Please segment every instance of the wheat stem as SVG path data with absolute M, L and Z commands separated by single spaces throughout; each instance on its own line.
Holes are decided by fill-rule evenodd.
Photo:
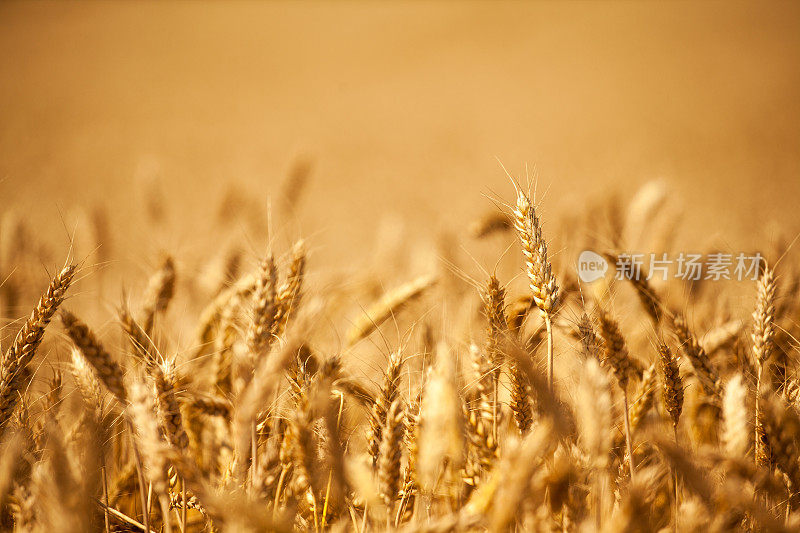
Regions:
M 629 412 L 629 406 L 627 389 L 623 387 L 624 411 L 624 417 L 626 437 L 627 449 L 631 480 L 633 480 L 635 470 L 633 453 L 631 428 Z
M 258 437 L 257 432 L 257 424 L 255 418 L 251 423 L 250 431 L 251 447 L 251 468 L 250 485 L 252 490 L 255 491 L 255 481 L 257 470 Z
M 755 394 L 754 407 L 755 414 L 754 423 L 754 462 L 756 467 L 758 467 L 762 457 L 764 456 L 763 443 L 759 433 L 761 421 L 760 402 L 763 365 L 759 364 L 757 366 L 757 373 Z
M 187 505 L 186 488 L 186 484 L 185 479 L 181 476 L 181 500 L 182 504 L 181 517 L 181 521 L 182 531 L 186 531 L 188 526 L 187 521 L 188 510 Z
M 677 469 L 673 465 L 674 487 L 675 493 L 674 510 L 675 516 L 674 521 L 675 519 L 674 527 L 675 533 L 679 531 L 678 523 L 679 521 L 679 484 L 678 473 Z M 677 424 L 673 424 L 674 437 L 676 448 L 678 445 L 678 435 Z
M 544 319 L 546 328 L 547 344 L 547 381 L 549 389 L 551 393 L 554 391 L 554 371 L 553 348 L 553 337 L 551 317 L 549 313 L 544 313 Z
M 142 506 L 144 527 L 146 531 L 150 531 L 149 508 L 149 498 L 145 490 L 145 479 L 143 469 L 143 464 L 141 458 L 135 439 L 133 423 L 129 420 L 127 420 L 128 429 L 130 434 L 132 451 L 133 451 L 136 469 L 138 480 L 139 490 Z
M 105 457 L 101 458 L 102 463 L 101 470 L 102 481 L 103 499 L 104 507 L 103 505 L 104 517 L 104 527 L 105 533 L 110 533 L 109 514 L 108 507 L 109 503 L 108 488 L 107 473 L 105 465 Z
M 281 470 L 277 484 L 275 494 L 273 505 L 273 516 L 277 515 L 278 506 L 281 493 L 285 480 L 287 473 L 288 475 L 289 466 L 284 465 Z

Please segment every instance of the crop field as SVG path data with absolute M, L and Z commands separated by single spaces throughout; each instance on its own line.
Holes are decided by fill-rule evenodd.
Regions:
M 0 2 L 0 531 L 29 532 L 520 532 L 799 531 L 800 525 L 800 9 L 792 3 L 487 3 Z

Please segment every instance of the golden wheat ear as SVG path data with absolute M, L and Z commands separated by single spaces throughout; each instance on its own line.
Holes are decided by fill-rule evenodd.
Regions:
M 399 495 L 401 476 L 402 445 L 405 429 L 404 421 L 405 417 L 402 400 L 398 399 L 391 404 L 387 413 L 386 421 L 383 428 L 379 457 L 377 465 L 378 473 L 379 489 L 387 509 L 387 529 L 393 522 L 393 512 L 395 503 Z
M 70 265 L 61 270 L 51 281 L 47 289 L 16 336 L 13 343 L 3 355 L 0 361 L 0 428 L 10 419 L 21 394 L 31 376 L 29 366 L 33 359 L 44 335 L 45 329 L 63 300 L 77 270 L 77 267 Z
M 126 410 L 135 432 L 136 442 L 144 469 L 144 473 L 151 485 L 153 494 L 160 504 L 166 532 L 171 531 L 170 522 L 168 487 L 168 481 L 166 476 L 169 453 L 169 446 L 163 439 L 155 414 L 157 409 L 153 385 L 141 376 L 131 380 L 128 384 L 128 392 L 129 402 Z
M 552 266 L 549 260 L 547 246 L 536 210 L 528 196 L 519 189 L 516 204 L 513 210 L 515 228 L 519 238 L 525 260 L 525 265 L 531 291 L 536 305 L 543 315 L 552 315 L 558 301 L 558 286 L 552 272 Z
M 549 260 L 547 246 L 535 208 L 530 199 L 518 186 L 516 204 L 513 209 L 514 225 L 521 245 L 525 263 L 525 268 L 534 302 L 544 319 L 547 333 L 548 349 L 548 365 L 547 376 L 549 387 L 553 388 L 554 382 L 553 340 L 552 321 L 558 302 L 558 286 L 552 271 L 552 266 Z
M 266 353 L 273 340 L 273 325 L 275 324 L 277 307 L 277 281 L 278 275 L 276 261 L 270 252 L 261 265 L 258 280 L 253 296 L 252 320 L 247 335 L 247 342 L 253 358 L 257 360 Z
M 719 373 L 704 349 L 700 344 L 695 336 L 690 330 L 685 318 L 680 314 L 676 314 L 672 319 L 672 329 L 679 344 L 682 352 L 690 361 L 705 393 L 709 396 L 716 405 L 719 405 L 721 401 L 721 390 Z
M 759 372 L 767 364 L 774 349 L 775 330 L 776 294 L 777 287 L 774 273 L 769 267 L 765 265 L 762 275 L 757 283 L 757 304 L 752 316 L 753 322 L 753 327 L 750 337 L 752 342 L 754 358 Z
M 658 347 L 659 362 L 663 379 L 663 399 L 665 408 L 672 419 L 673 426 L 677 427 L 682 410 L 684 397 L 683 386 L 683 382 L 680 373 L 677 359 L 665 343 L 660 343 Z
M 498 428 L 502 413 L 499 399 L 501 374 L 504 362 L 501 344 L 508 333 L 508 327 L 505 308 L 505 290 L 493 274 L 488 281 L 484 296 L 484 306 L 488 324 L 485 349 L 484 353 L 487 359 L 485 363 L 488 369 L 491 380 L 491 387 L 489 397 L 489 408 L 484 411 L 491 416 L 487 422 L 492 431 L 493 440 L 497 442 Z
M 623 394 L 624 406 L 624 419 L 629 467 L 631 478 L 633 478 L 635 468 L 634 464 L 632 435 L 628 393 L 628 386 L 629 378 L 634 371 L 625 340 L 615 319 L 604 309 L 598 307 L 598 319 L 605 349 L 604 360 L 612 369 Z
M 79 369 L 84 362 L 89 364 L 103 384 L 120 403 L 124 406 L 126 402 L 126 392 L 124 382 L 124 373 L 122 368 L 110 355 L 104 348 L 90 328 L 73 314 L 66 310 L 62 310 L 60 314 L 62 323 L 69 337 L 79 352 L 73 356 L 74 366 Z
M 608 311 L 598 307 L 597 316 L 604 348 L 603 362 L 608 365 L 612 369 L 621 389 L 625 390 L 633 370 L 628 350 L 627 345 L 617 322 Z
M 307 259 L 307 253 L 305 243 L 301 240 L 294 244 L 292 251 L 292 256 L 285 282 L 279 287 L 276 297 L 276 311 L 272 335 L 278 337 L 285 333 L 288 322 L 292 314 L 296 314 L 300 304 Z
M 380 391 L 372 405 L 369 420 L 370 429 L 367 436 L 367 449 L 372 459 L 373 465 L 377 465 L 384 427 L 386 426 L 389 407 L 399 399 L 401 375 L 404 360 L 401 352 L 396 351 L 389 356 Z
M 151 278 L 145 293 L 144 304 L 142 312 L 142 328 L 147 336 L 152 337 L 157 315 L 165 313 L 174 295 L 176 282 L 176 275 L 174 259 L 168 256 L 163 262 L 161 266 L 158 270 Z
M 743 459 L 750 453 L 752 432 L 748 416 L 747 401 L 748 392 L 747 387 L 741 374 L 736 374 L 727 383 L 724 390 L 722 409 L 723 421 L 721 439 L 722 447 L 726 454 L 732 458 Z
M 634 275 L 624 276 L 632 285 L 642 305 L 656 326 L 660 323 L 664 312 L 662 300 L 656 291 L 648 281 L 649 275 L 644 271 L 644 267 L 640 267 L 640 271 Z M 632 259 L 623 257 L 615 253 L 607 252 L 603 254 L 611 263 L 623 267 L 624 271 L 632 272 Z
M 463 466 L 464 458 L 464 439 L 462 402 L 457 381 L 457 372 L 455 359 L 448 345 L 442 341 L 437 347 L 435 364 L 425 385 L 422 396 L 418 421 L 419 428 L 417 464 L 419 481 L 423 490 L 429 494 L 433 494 L 439 491 L 442 479 L 452 478 Z
M 405 306 L 416 300 L 436 282 L 436 277 L 425 275 L 404 284 L 386 293 L 377 301 L 366 309 L 354 322 L 347 335 L 348 344 L 352 346 L 372 333 L 384 322 L 397 313 Z
M 124 303 L 118 310 L 119 323 L 129 342 L 132 349 L 131 353 L 142 363 L 148 368 L 152 368 L 159 364 L 158 358 L 159 356 L 158 350 L 152 339 L 139 324 L 134 318 Z

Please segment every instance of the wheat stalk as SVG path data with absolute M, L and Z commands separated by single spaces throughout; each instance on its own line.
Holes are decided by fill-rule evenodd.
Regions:
M 595 482 L 594 504 L 596 513 L 595 524 L 599 527 L 601 520 L 601 515 L 606 506 L 603 500 L 603 490 L 607 476 L 606 469 L 612 449 L 612 400 L 610 388 L 610 381 L 605 371 L 600 367 L 598 361 L 589 359 L 583 370 L 577 392 L 576 403 L 577 424 L 581 443 L 584 451 L 588 454 L 588 458 L 591 466 L 594 470 Z
M 152 415 L 156 412 L 153 390 L 143 379 L 139 378 L 131 382 L 128 388 L 129 392 L 128 414 L 136 431 L 137 442 L 140 450 L 145 472 L 159 501 L 166 530 L 169 533 L 171 529 L 169 515 L 169 500 L 167 494 L 167 480 L 166 475 L 168 448 L 166 443 L 162 441 L 156 418 Z M 147 508 L 144 509 L 145 525 L 149 521 Z
M 387 508 L 387 528 L 389 528 L 392 520 L 394 504 L 398 497 L 400 486 L 400 465 L 405 427 L 405 414 L 400 400 L 395 400 L 389 407 L 382 433 L 379 457 L 377 465 L 381 496 Z
M 643 268 L 639 267 L 637 272 L 632 270 L 632 259 L 624 257 L 620 257 L 618 254 L 609 252 L 604 254 L 611 263 L 621 266 L 630 274 L 625 277 L 632 285 L 642 305 L 656 326 L 660 323 L 663 313 L 661 299 L 648 281 L 648 273 Z
M 370 334 L 385 321 L 397 313 L 400 309 L 419 297 L 435 283 L 435 278 L 426 275 L 417 278 L 386 293 L 376 302 L 368 307 L 354 322 L 347 334 L 348 344 L 353 345 Z
M 746 402 L 748 391 L 741 374 L 735 374 L 728 382 L 725 387 L 722 406 L 723 420 L 723 430 L 721 438 L 724 450 L 730 457 L 743 458 L 747 455 L 750 447 L 748 438 L 748 434 L 752 434 L 749 427 Z
M 292 257 L 285 282 L 278 288 L 276 296 L 276 308 L 273 335 L 278 336 L 282 335 L 285 330 L 289 319 L 292 313 L 296 313 L 300 303 L 301 295 L 301 291 L 304 279 L 307 257 L 305 245 L 303 241 L 298 241 L 294 246 L 292 250 Z
M 507 334 L 508 328 L 505 312 L 505 290 L 493 274 L 488 281 L 485 297 L 485 309 L 488 325 L 485 352 L 491 378 L 491 423 L 493 438 L 497 441 L 497 436 L 500 413 L 499 399 L 500 379 L 503 363 L 502 352 L 500 346 L 503 337 Z
M 763 372 L 769 360 L 774 347 L 775 325 L 775 305 L 776 285 L 773 271 L 766 265 L 757 284 L 758 290 L 756 308 L 753 313 L 753 330 L 751 334 L 751 339 L 753 346 L 753 351 L 757 372 L 755 406 L 756 436 L 755 440 L 756 446 L 755 455 L 756 461 L 763 460 L 766 451 L 762 449 L 762 439 L 760 433 L 762 432 L 763 418 L 760 411 L 760 403 Z
M 436 350 L 436 362 L 425 386 L 420 407 L 417 467 L 419 481 L 426 492 L 431 495 L 437 492 L 440 479 L 447 479 L 448 471 L 457 471 L 461 468 L 464 458 L 463 426 L 461 401 L 456 382 L 456 367 L 449 346 L 441 341 Z
M 247 341 L 251 354 L 256 360 L 266 352 L 272 342 L 273 326 L 276 320 L 277 276 L 278 278 L 277 267 L 273 256 L 271 252 L 262 263 L 256 287 L 253 296 L 253 318 L 248 332 Z
M 661 371 L 663 378 L 663 399 L 665 408 L 672 419 L 673 426 L 677 428 L 683 405 L 684 395 L 682 379 L 680 375 L 677 359 L 666 344 L 662 342 L 658 346 L 658 352 Z
M 144 301 L 142 327 L 147 336 L 152 336 L 156 315 L 165 313 L 174 294 L 176 278 L 174 261 L 172 257 L 167 257 L 163 262 L 160 268 L 152 277 L 149 282 L 145 295 Z
M 79 351 L 81 357 L 93 368 L 100 380 L 116 399 L 124 406 L 126 402 L 126 394 L 124 382 L 124 373 L 120 365 L 112 359 L 110 355 L 103 347 L 95 335 L 86 324 L 82 322 L 73 314 L 66 310 L 62 310 L 60 316 L 63 324 L 68 335 Z
M 675 437 L 675 444 L 678 445 L 678 424 L 683 406 L 684 395 L 683 384 L 680 373 L 677 360 L 669 348 L 665 343 L 661 342 L 658 346 L 658 352 L 661 371 L 663 378 L 663 399 L 665 408 L 672 419 L 673 429 Z M 675 500 L 674 504 L 675 510 L 675 527 L 677 532 L 679 515 L 679 496 L 678 475 L 677 470 L 674 474 Z
M 47 289 L 16 336 L 13 343 L 3 355 L 0 361 L 0 428 L 8 421 L 30 376 L 29 366 L 32 361 L 41 342 L 46 328 L 59 306 L 62 302 L 76 272 L 76 267 L 71 265 L 62 269 L 51 281 Z
M 598 309 L 598 317 L 605 350 L 604 360 L 613 370 L 623 394 L 624 406 L 624 419 L 629 467 L 631 478 L 634 474 L 634 464 L 631 425 L 629 409 L 627 386 L 632 367 L 626 344 L 616 321 L 604 309 Z
M 530 198 L 521 189 L 517 188 L 517 201 L 513 210 L 515 227 L 522 247 L 523 255 L 525 259 L 525 268 L 534 302 L 544 319 L 547 331 L 548 349 L 548 382 L 552 390 L 553 382 L 553 350 L 552 317 L 558 301 L 558 288 L 548 257 L 547 245 L 543 235 L 540 222 Z
M 506 246 L 522 242 L 526 276 L 521 284 L 506 272 L 514 266 L 500 259 L 479 282 L 449 247 L 446 265 L 456 274 L 434 294 L 430 277 L 417 278 L 384 293 L 347 328 L 357 295 L 433 259 L 425 250 L 403 258 L 407 241 L 381 243 L 398 250 L 390 264 L 373 263 L 366 276 L 354 269 L 341 277 L 326 266 L 307 274 L 307 251 L 301 240 L 283 257 L 269 255 L 259 271 L 235 281 L 239 252 L 231 256 L 230 273 L 205 281 L 208 254 L 172 259 L 152 277 L 135 318 L 125 307 L 119 313 L 124 335 L 93 330 L 81 318 L 99 321 L 107 282 L 128 273 L 111 256 L 104 276 L 88 276 L 86 293 L 67 312 L 60 304 L 76 270 L 59 273 L 27 323 L 4 329 L 0 399 L 11 402 L 0 433 L 0 531 L 120 529 L 163 532 L 176 525 L 185 533 L 201 531 L 461 531 L 700 531 L 797 531 L 800 527 L 800 382 L 793 338 L 799 338 L 796 259 L 780 246 L 781 274 L 762 266 L 751 320 L 722 285 L 706 281 L 678 314 L 660 298 L 683 288 L 677 281 L 652 286 L 632 279 L 634 291 L 619 291 L 612 314 L 606 283 L 580 284 L 569 267 L 561 271 L 557 288 L 539 219 L 527 195 L 521 194 L 510 220 L 517 230 L 503 243 L 500 226 L 470 254 L 482 264 L 487 251 L 503 254 Z M 20 226 L 0 227 L 2 266 L 2 304 L 24 302 L 35 290 L 30 274 L 46 253 L 36 231 L 15 236 Z M 598 249 L 606 242 L 626 243 L 653 216 L 652 198 L 626 218 L 621 205 L 607 207 L 621 231 L 598 236 L 597 209 L 571 211 L 558 229 L 567 241 Z M 46 358 L 39 347 L 46 324 L 58 312 L 65 335 L 54 338 Z M 226 252 L 241 241 L 231 223 L 213 230 Z M 570 336 L 559 351 L 559 386 L 554 388 L 553 343 L 556 331 Z M 266 215 L 256 201 L 244 198 L 235 207 L 254 220 Z M 378 328 L 398 317 L 398 336 L 376 336 Z M 664 320 L 680 346 L 660 340 Z M 706 335 L 697 337 L 685 317 L 705 325 Z M 428 295 L 417 317 L 404 308 Z M 181 291 L 175 291 L 174 264 L 182 267 Z M 535 352 L 548 336 L 547 360 Z M 592 221 L 588 232 L 576 223 L 586 216 Z M 278 230 L 273 241 L 286 242 L 288 233 Z M 62 377 L 62 355 L 73 376 Z M 562 253 L 572 258 L 571 243 Z
M 721 400 L 720 380 L 718 372 L 705 351 L 689 328 L 684 317 L 677 313 L 672 319 L 672 327 L 681 348 L 682 352 L 690 361 L 705 393 L 709 395 L 718 406 Z
M 158 365 L 158 351 L 151 338 L 132 316 L 126 305 L 122 305 L 118 310 L 119 323 L 129 341 L 134 353 L 146 367 L 152 368 Z
M 369 419 L 370 429 L 368 435 L 367 448 L 374 466 L 378 462 L 381 443 L 383 439 L 383 430 L 387 423 L 387 417 L 390 406 L 398 400 L 400 392 L 400 382 L 403 365 L 403 356 L 399 351 L 392 353 L 389 357 L 383 378 L 383 382 L 379 393 L 373 402 Z

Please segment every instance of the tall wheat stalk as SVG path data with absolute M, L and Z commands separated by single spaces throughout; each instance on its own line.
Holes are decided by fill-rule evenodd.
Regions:
M 598 318 L 605 351 L 604 356 L 604 362 L 612 368 L 623 395 L 624 409 L 624 424 L 630 475 L 632 480 L 635 472 L 632 442 L 632 435 L 628 391 L 629 377 L 632 371 L 631 362 L 626 343 L 617 323 L 606 310 L 598 308 Z
M 76 272 L 76 266 L 66 266 L 51 281 L 47 289 L 16 336 L 13 343 L 0 359 L 0 428 L 4 425 L 10 418 L 19 400 L 21 391 L 31 377 L 29 367 L 42 340 L 46 327 L 50 322 L 57 309 L 62 302 Z
M 666 344 L 662 342 L 658 346 L 658 353 L 663 379 L 663 397 L 665 409 L 671 417 L 676 447 L 678 444 L 678 424 L 683 406 L 684 395 L 682 378 L 681 378 L 677 359 Z M 677 470 L 674 470 L 674 485 L 675 497 L 674 508 L 675 512 L 674 525 L 676 532 L 678 531 L 679 509 L 679 495 L 678 474 Z
M 549 387 L 553 390 L 554 373 L 553 362 L 553 336 L 552 319 L 558 299 L 558 288 L 548 257 L 547 245 L 542 230 L 540 222 L 530 197 L 515 184 L 517 196 L 516 204 L 513 210 L 515 228 L 519 238 L 525 262 L 525 268 L 534 302 L 545 322 L 547 338 L 547 380 Z
M 773 349 L 775 330 L 775 307 L 776 285 L 773 271 L 765 265 L 762 275 L 757 283 L 757 304 L 752 316 L 753 320 L 753 327 L 751 338 L 757 373 L 755 403 L 755 443 L 756 447 L 755 454 L 755 460 L 757 464 L 764 455 L 762 440 L 760 436 L 763 426 L 763 420 L 761 410 L 761 393 L 763 373 L 768 363 Z

